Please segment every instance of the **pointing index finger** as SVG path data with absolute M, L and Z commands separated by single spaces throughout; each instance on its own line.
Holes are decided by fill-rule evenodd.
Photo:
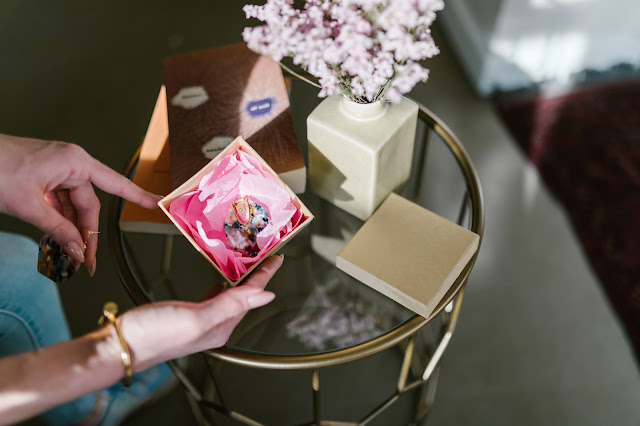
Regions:
M 96 186 L 109 193 L 120 197 L 149 209 L 158 208 L 157 203 L 160 197 L 150 193 L 141 188 L 125 177 L 97 160 L 93 158 L 93 163 L 89 173 L 89 178 Z

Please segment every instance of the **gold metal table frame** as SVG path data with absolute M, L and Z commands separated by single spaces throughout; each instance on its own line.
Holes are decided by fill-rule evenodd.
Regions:
M 307 424 L 326 425 L 366 425 L 392 405 L 404 394 L 415 391 L 420 392 L 414 420 L 416 424 L 426 417 L 433 403 L 439 368 L 439 362 L 454 332 L 461 308 L 465 285 L 478 255 L 479 249 L 457 279 L 445 297 L 428 318 L 413 315 L 401 324 L 367 341 L 348 347 L 303 355 L 286 355 L 264 354 L 242 350 L 228 346 L 203 352 L 205 358 L 251 368 L 281 370 L 311 370 L 313 418 Z M 363 413 L 357 422 L 340 422 L 321 419 L 320 373 L 322 369 L 363 359 L 395 347 L 403 351 L 403 360 L 399 371 L 395 391 L 368 412 Z M 422 136 L 418 135 L 414 155 L 419 159 L 412 174 L 415 188 L 410 190 L 409 198 L 417 198 L 427 155 L 427 149 L 434 133 L 454 158 L 464 181 L 464 188 L 457 222 L 478 234 L 482 240 L 484 224 L 484 202 L 479 178 L 463 146 L 445 124 L 425 107 L 420 104 L 419 121 L 427 126 Z M 132 261 L 126 253 L 131 250 L 118 226 L 123 200 L 114 197 L 110 206 L 108 229 L 109 244 L 120 279 L 136 305 L 149 303 L 152 299 L 141 280 L 132 271 Z M 202 406 L 245 424 L 260 425 L 259 419 L 252 419 L 228 406 L 221 397 L 216 401 L 204 394 L 175 362 L 170 362 L 171 367 L 186 389 L 195 410 L 199 411 L 198 417 L 203 421 Z M 416 342 L 419 332 L 429 324 L 434 324 L 438 320 L 435 340 L 426 353 L 419 351 Z M 159 282 L 167 281 L 173 244 L 173 236 L 166 236 Z M 138 158 L 139 150 L 133 157 L 125 173 L 131 174 Z M 423 368 L 416 370 L 416 354 L 426 357 Z M 209 369 L 214 384 L 215 379 Z

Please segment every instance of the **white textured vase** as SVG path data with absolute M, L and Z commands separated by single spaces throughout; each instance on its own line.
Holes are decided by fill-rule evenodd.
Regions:
M 307 132 L 309 151 L 309 173 L 311 190 L 326 200 L 365 221 L 389 194 L 407 181 L 410 172 L 417 120 L 418 105 L 404 97 L 398 105 L 380 101 L 369 104 L 359 104 L 336 94 L 323 100 L 307 119 Z

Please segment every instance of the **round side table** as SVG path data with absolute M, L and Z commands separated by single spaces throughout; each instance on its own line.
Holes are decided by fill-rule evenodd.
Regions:
M 172 362 L 171 367 L 185 387 L 197 416 L 205 424 L 210 424 L 210 413 L 248 425 L 270 424 L 268 419 L 258 418 L 238 409 L 224 394 L 227 385 L 220 380 L 220 369 L 227 365 L 270 370 L 305 370 L 310 372 L 307 391 L 312 413 L 300 423 L 323 425 L 365 425 L 379 417 L 403 395 L 413 393 L 417 396 L 417 404 L 409 423 L 417 423 L 426 417 L 433 403 L 440 360 L 453 334 L 462 304 L 465 285 L 475 263 L 478 253 L 470 260 L 447 294 L 428 318 L 418 316 L 335 268 L 335 255 L 362 225 L 362 221 L 329 204 L 308 191 L 301 198 L 317 218 L 313 223 L 284 247 L 285 262 L 268 286 L 277 296 L 273 303 L 249 313 L 238 326 L 225 346 L 196 355 L 205 366 L 195 373 Z M 123 201 L 114 197 L 109 214 L 108 239 L 116 267 L 122 282 L 136 305 L 164 299 L 198 300 L 210 285 L 223 281 L 182 236 L 126 233 L 120 230 L 118 224 Z M 398 193 L 483 236 L 483 196 L 478 176 L 463 146 L 440 119 L 420 104 L 418 125 L 411 178 Z M 323 419 L 321 377 L 325 369 L 365 359 L 389 350 L 396 351 L 400 362 L 393 366 L 395 381 L 387 396 L 370 404 L 370 408 L 355 414 L 356 420 L 336 421 Z M 294 85 L 291 96 L 291 110 L 299 137 L 305 135 L 304 120 L 318 101 Z M 136 152 L 126 172 L 130 175 L 134 169 L 138 156 Z

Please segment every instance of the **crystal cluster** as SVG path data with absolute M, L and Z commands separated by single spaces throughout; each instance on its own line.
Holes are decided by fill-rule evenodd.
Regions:
M 261 232 L 269 223 L 269 218 L 265 209 L 260 205 L 251 200 L 246 199 L 237 204 L 235 202 L 230 209 L 224 223 L 225 234 L 229 245 L 232 249 L 241 253 L 247 256 L 256 257 L 260 250 L 256 238 L 257 234 Z

